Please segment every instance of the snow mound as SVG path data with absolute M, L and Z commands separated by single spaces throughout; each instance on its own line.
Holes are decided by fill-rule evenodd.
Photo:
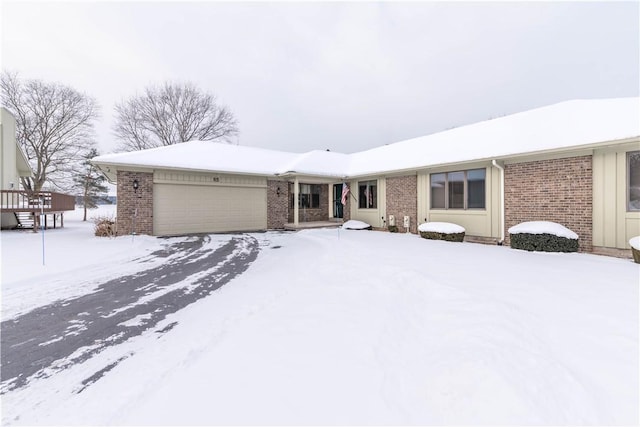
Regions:
M 638 236 L 631 238 L 629 241 L 629 245 L 633 248 L 637 250 L 640 250 L 640 236 Z
M 342 225 L 343 230 L 344 229 L 348 229 L 357 230 L 368 229 L 372 226 L 371 225 L 361 221 L 355 220 L 350 220 L 346 222 Z
M 521 223 L 508 229 L 509 234 L 519 234 L 523 233 L 534 234 L 549 234 L 570 239 L 575 239 L 576 241 L 579 237 L 576 233 L 560 224 L 548 221 L 532 221 Z
M 425 222 L 427 223 L 420 224 L 418 228 L 419 232 L 433 232 L 447 234 L 452 234 L 463 233 L 466 231 L 464 227 L 456 224 L 445 222 Z

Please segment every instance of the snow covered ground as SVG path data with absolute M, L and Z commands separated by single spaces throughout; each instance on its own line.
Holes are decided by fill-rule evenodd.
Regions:
M 407 234 L 356 230 L 319 229 L 290 233 L 256 233 L 264 248 L 249 270 L 211 295 L 164 320 L 178 325 L 163 335 L 150 332 L 106 350 L 86 362 L 2 396 L 2 425 L 68 425 L 347 424 L 633 424 L 639 424 L 639 266 L 627 260 L 583 254 L 532 253 L 494 246 L 428 240 Z M 95 254 L 94 261 L 67 259 L 50 278 L 29 284 L 29 275 L 15 264 L 22 261 L 7 253 L 17 242 L 2 235 L 3 320 L 21 309 L 20 295 L 43 304 L 64 277 L 87 278 L 88 284 L 99 275 L 113 273 L 99 261 L 146 255 L 162 240 L 144 237 L 97 240 L 69 225 L 67 244 Z M 91 386 L 82 389 L 81 381 L 102 368 L 114 366 Z M 14 282 L 5 283 L 5 267 L 16 277 Z M 12 298 L 4 298 L 6 286 Z M 121 253 L 126 244 L 132 252 Z
M 82 222 L 83 210 L 79 208 L 64 215 L 64 227 L 44 230 L 44 240 L 41 231 L 34 233 L 30 230 L 4 231 L 0 232 L 0 248 L 2 291 L 2 318 L 4 319 L 54 300 L 83 294 L 94 289 L 98 279 L 113 277 L 140 269 L 139 265 L 133 261 L 162 248 L 167 241 L 148 236 L 108 238 L 95 237 L 93 217 L 115 217 L 116 205 L 101 205 L 97 209 L 89 210 L 87 222 Z M 81 287 L 74 279 L 82 276 Z M 44 265 L 43 262 L 43 241 L 44 243 Z M 70 281 L 74 282 L 73 286 L 69 286 Z

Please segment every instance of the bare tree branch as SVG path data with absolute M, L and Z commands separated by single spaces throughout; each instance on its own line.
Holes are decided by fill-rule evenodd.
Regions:
M 47 183 L 56 188 L 63 189 L 67 187 L 71 173 L 86 151 L 95 144 L 93 123 L 98 117 L 98 105 L 94 99 L 71 88 L 57 83 L 49 83 L 38 80 L 21 80 L 16 73 L 3 72 L 0 79 L 1 99 L 3 105 L 16 117 L 16 138 L 24 150 L 34 170 L 34 178 L 21 180 L 26 189 L 38 192 Z
M 229 142 L 238 132 L 237 123 L 232 113 L 225 107 L 218 104 L 215 96 L 201 91 L 192 84 L 163 83 L 163 85 L 147 87 L 142 94 L 121 102 L 115 106 L 116 118 L 114 133 L 121 142 L 120 149 L 124 151 L 131 151 L 175 144 L 192 140 L 214 141 L 219 140 Z

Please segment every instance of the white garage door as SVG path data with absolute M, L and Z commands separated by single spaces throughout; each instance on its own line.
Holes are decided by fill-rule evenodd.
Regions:
M 267 228 L 267 203 L 266 188 L 172 184 L 154 184 L 153 197 L 153 225 L 154 235 L 176 235 L 194 233 L 217 232 L 248 231 L 263 230 Z

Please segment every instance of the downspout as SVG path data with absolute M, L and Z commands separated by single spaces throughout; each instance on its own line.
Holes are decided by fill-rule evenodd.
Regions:
M 501 236 L 498 245 L 503 245 L 505 238 L 505 199 L 504 176 L 504 168 L 498 164 L 496 160 L 492 160 L 492 165 L 500 170 L 500 207 L 501 215 L 500 220 Z

